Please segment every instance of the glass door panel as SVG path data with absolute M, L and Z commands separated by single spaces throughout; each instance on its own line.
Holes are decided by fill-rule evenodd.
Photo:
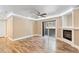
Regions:
M 55 21 L 48 21 L 44 22 L 44 45 L 47 50 L 47 52 L 54 52 L 55 50 L 56 45 L 55 32 Z

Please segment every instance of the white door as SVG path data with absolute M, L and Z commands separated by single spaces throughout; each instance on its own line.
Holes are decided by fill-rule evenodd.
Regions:
M 0 37 L 2 37 L 6 35 L 6 21 L 0 21 Z

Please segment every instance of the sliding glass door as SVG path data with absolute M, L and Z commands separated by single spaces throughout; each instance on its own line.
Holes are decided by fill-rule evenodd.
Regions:
M 56 45 L 55 32 L 55 25 L 56 21 L 54 19 L 53 21 L 49 21 L 43 22 L 42 26 L 43 24 L 43 35 L 45 42 L 45 47 L 46 47 L 48 52 L 54 52 Z

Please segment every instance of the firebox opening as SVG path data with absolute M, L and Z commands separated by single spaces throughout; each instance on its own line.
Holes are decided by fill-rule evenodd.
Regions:
M 68 39 L 66 40 L 72 41 L 72 30 L 63 30 L 63 38 Z

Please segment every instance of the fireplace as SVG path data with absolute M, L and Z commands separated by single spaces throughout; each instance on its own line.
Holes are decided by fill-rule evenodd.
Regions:
M 63 30 L 63 38 L 68 39 L 66 40 L 72 41 L 72 30 Z

